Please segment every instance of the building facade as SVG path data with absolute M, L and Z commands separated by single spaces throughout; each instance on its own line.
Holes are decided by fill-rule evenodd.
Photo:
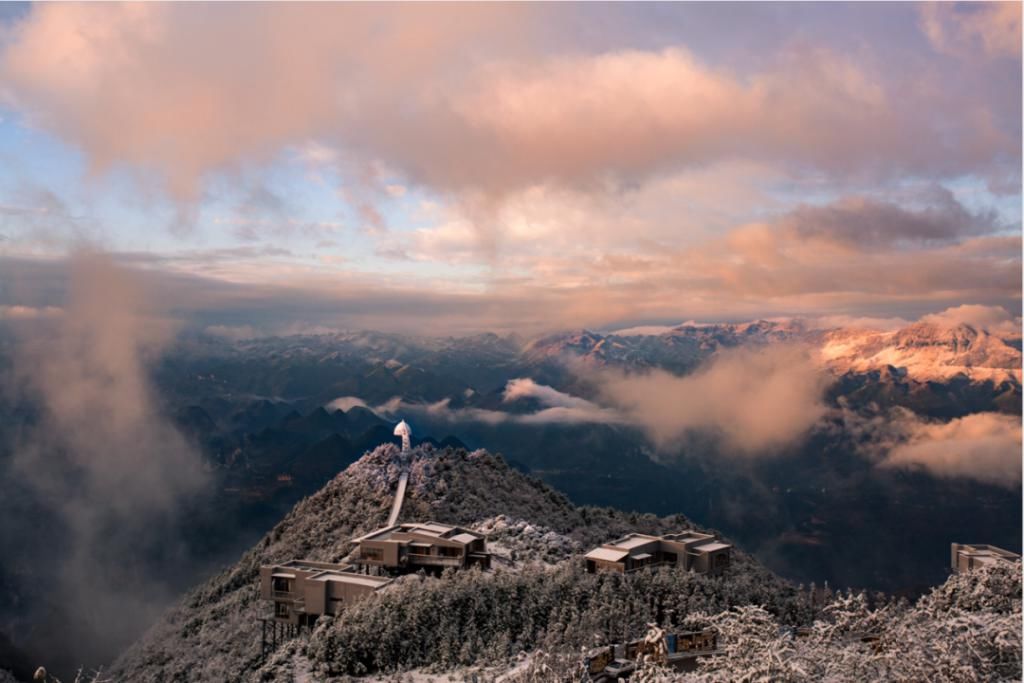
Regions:
M 274 621 L 298 626 L 309 625 L 321 615 L 336 615 L 348 604 L 380 590 L 391 581 L 386 578 L 361 574 L 350 565 L 324 563 L 301 560 L 294 560 L 284 564 L 260 567 L 260 598 L 274 603 Z
M 699 573 L 716 574 L 727 568 L 731 560 L 731 545 L 720 541 L 713 535 L 690 531 L 660 536 L 634 533 L 594 549 L 585 555 L 587 572 L 611 571 L 625 573 L 656 566 L 674 566 Z
M 423 569 L 440 571 L 447 567 L 460 568 L 475 566 L 486 568 L 490 567 L 490 556 L 486 548 L 486 538 L 481 534 L 461 528 L 432 522 L 399 524 L 379 529 L 356 539 L 357 546 L 354 563 L 368 567 L 375 567 L 394 572 L 405 572 Z
M 1012 563 L 1021 559 L 1019 554 L 994 546 L 983 544 L 967 544 L 951 543 L 951 566 L 953 570 L 959 573 L 973 570 L 984 566 L 1002 562 Z

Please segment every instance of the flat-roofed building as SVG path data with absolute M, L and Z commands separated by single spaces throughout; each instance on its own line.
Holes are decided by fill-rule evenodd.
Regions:
M 951 565 L 953 570 L 959 573 L 1002 562 L 1012 563 L 1021 559 L 1019 554 L 994 546 L 983 544 L 967 544 L 951 543 Z
M 447 567 L 460 568 L 475 566 L 486 568 L 490 567 L 490 556 L 486 548 L 486 539 L 484 535 L 463 528 L 431 522 L 399 524 L 379 529 L 356 539 L 357 547 L 354 562 L 361 565 L 401 572 L 429 569 L 439 570 Z
M 717 539 L 714 535 L 690 531 L 678 533 L 659 536 L 634 533 L 596 548 L 585 555 L 587 571 L 592 573 L 602 571 L 630 572 L 653 566 L 675 566 L 701 573 L 715 574 L 729 566 L 732 546 Z
M 375 592 L 390 583 L 390 579 L 360 574 L 350 565 L 325 563 L 302 560 L 294 560 L 283 564 L 260 567 L 260 598 L 274 603 L 274 619 L 279 622 L 299 626 L 311 624 L 320 615 L 338 615 L 345 605 Z

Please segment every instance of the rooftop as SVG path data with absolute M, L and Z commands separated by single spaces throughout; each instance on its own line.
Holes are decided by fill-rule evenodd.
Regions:
M 714 538 L 715 537 L 711 534 L 702 533 L 690 530 L 678 533 L 665 535 L 662 538 L 669 541 L 682 542 L 686 542 L 694 540 L 702 540 Z
M 458 527 L 446 525 L 434 522 L 408 523 L 381 528 L 355 539 L 356 542 L 369 541 L 382 541 L 391 539 L 395 534 L 404 534 L 417 535 L 448 540 L 465 545 L 485 537 L 481 534 Z
M 614 562 L 622 561 L 629 553 L 625 550 L 621 550 L 605 547 L 599 547 L 589 552 L 585 555 L 586 559 Z
M 347 572 L 342 572 L 324 571 L 323 573 L 311 577 L 311 580 L 335 582 L 366 586 L 377 588 L 382 587 L 390 583 L 390 579 L 383 577 L 364 575 Z
M 660 540 L 659 537 L 642 534 L 633 533 L 613 542 L 608 545 L 624 549 L 631 549 L 653 542 Z
M 720 542 L 713 542 L 711 543 L 702 543 L 694 547 L 694 550 L 702 552 L 712 552 L 732 547 L 729 544 Z
M 1021 558 L 1019 554 L 998 547 L 985 544 L 960 544 L 957 550 L 960 553 L 968 555 L 977 558 L 1006 559 L 1016 559 Z

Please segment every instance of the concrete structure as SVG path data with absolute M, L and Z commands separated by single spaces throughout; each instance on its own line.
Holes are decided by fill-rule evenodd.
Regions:
M 411 434 L 412 434 L 410 426 L 403 420 L 395 427 L 394 435 L 402 438 L 402 451 L 405 452 L 410 450 L 411 446 Z
M 967 544 L 951 543 L 951 565 L 953 570 L 959 573 L 1001 562 L 1012 563 L 1021 559 L 1019 554 L 990 545 L 980 544 Z
M 460 528 L 431 522 L 393 525 L 375 531 L 354 540 L 358 546 L 354 562 L 361 565 L 400 572 L 415 571 L 422 568 L 439 570 L 447 567 L 462 568 L 474 565 L 486 568 L 490 566 L 490 556 L 487 552 L 485 536 L 475 532 Z
M 598 547 L 585 555 L 587 571 L 592 573 L 602 571 L 630 572 L 649 567 L 660 566 L 674 566 L 700 573 L 716 574 L 729 566 L 732 546 L 717 539 L 714 535 L 688 531 L 659 537 L 642 534 L 630 534 L 616 541 Z
M 260 598 L 274 603 L 274 621 L 295 626 L 310 625 L 320 615 L 336 615 L 349 603 L 380 590 L 391 581 L 387 578 L 358 574 L 353 566 L 298 560 L 294 560 L 284 564 L 260 567 Z

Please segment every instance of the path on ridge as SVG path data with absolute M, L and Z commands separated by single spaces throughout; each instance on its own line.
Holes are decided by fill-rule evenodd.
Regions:
M 406 490 L 409 474 L 407 469 L 401 474 L 392 508 L 387 523 L 388 527 L 395 525 L 402 507 Z

